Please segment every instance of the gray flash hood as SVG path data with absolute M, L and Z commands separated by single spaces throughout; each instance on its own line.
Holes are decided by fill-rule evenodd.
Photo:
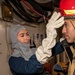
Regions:
M 17 40 L 17 35 L 20 30 L 24 30 L 25 28 L 25 30 L 27 29 L 23 26 L 18 24 L 16 25 L 11 26 L 9 33 L 9 36 L 12 44 L 13 52 L 12 56 L 17 57 L 22 57 L 26 60 L 30 60 L 29 59 L 33 54 L 33 53 L 30 48 L 30 45 L 28 44 L 22 43 Z

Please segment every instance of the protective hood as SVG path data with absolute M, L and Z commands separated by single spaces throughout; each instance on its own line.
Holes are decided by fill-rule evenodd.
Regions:
M 12 55 L 12 56 L 17 57 L 22 57 L 26 60 L 30 60 L 29 59 L 33 54 L 33 53 L 30 48 L 30 44 L 28 44 L 22 43 L 17 40 L 17 35 L 20 30 L 24 30 L 25 29 L 26 31 L 26 28 L 21 25 L 17 24 L 19 25 L 15 25 L 11 26 L 9 33 L 10 38 L 12 45 L 12 47 L 14 51 Z

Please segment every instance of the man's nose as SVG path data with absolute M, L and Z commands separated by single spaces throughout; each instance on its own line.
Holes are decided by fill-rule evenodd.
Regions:
M 62 29 L 62 32 L 63 34 L 66 33 L 66 29 L 65 24 Z

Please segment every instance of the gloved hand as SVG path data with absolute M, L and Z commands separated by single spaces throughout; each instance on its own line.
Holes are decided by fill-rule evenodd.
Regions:
M 61 17 L 61 16 L 60 12 L 56 13 L 58 12 L 54 12 L 51 18 L 48 22 L 46 26 L 46 30 L 47 36 L 48 37 L 54 36 L 54 39 L 57 35 L 56 30 L 54 29 L 61 27 L 64 23 L 64 17 Z
M 44 40 L 43 38 L 42 45 L 41 46 L 37 48 L 36 53 L 35 53 L 38 61 L 43 64 L 47 62 L 48 58 L 52 55 L 51 49 L 55 46 L 56 42 L 55 37 L 56 39 L 57 34 L 56 29 L 57 28 L 61 27 L 64 23 L 64 17 L 61 17 L 61 14 L 56 12 L 54 12 L 50 20 L 49 20 L 47 25 L 46 26 L 46 32 L 47 36 Z

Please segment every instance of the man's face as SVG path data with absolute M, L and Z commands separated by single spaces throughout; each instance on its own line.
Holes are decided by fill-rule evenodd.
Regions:
M 18 32 L 20 33 L 17 34 L 17 38 L 19 42 L 24 43 L 29 43 L 30 42 L 30 38 L 29 34 L 26 30 L 22 30 Z
M 69 43 L 73 43 L 75 39 L 75 31 L 74 27 L 71 22 L 70 20 L 65 20 L 65 23 L 62 30 L 62 33 L 64 37 L 67 41 Z

